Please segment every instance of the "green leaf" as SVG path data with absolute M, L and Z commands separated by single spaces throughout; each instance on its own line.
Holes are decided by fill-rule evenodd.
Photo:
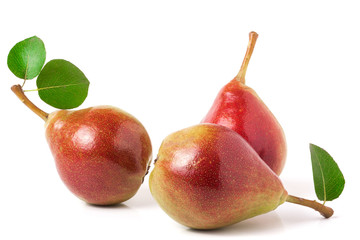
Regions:
M 339 197 L 344 189 L 345 181 L 344 177 L 336 162 L 333 159 L 325 150 L 313 144 L 310 144 L 310 148 L 312 164 L 314 184 L 316 194 L 319 200 L 324 201 L 330 201 L 335 199 Z
M 45 65 L 37 79 L 37 86 L 39 95 L 42 100 L 48 104 L 56 108 L 63 109 L 70 109 L 75 108 L 81 105 L 87 97 L 89 85 L 90 84 L 88 80 L 81 70 L 71 63 L 65 60 L 60 59 L 56 59 L 50 61 Z
M 45 47 L 43 42 L 39 37 L 33 36 L 35 37 L 28 38 L 16 44 L 10 51 L 8 55 L 7 63 L 10 70 L 13 74 L 19 78 L 24 79 L 32 79 L 36 77 L 40 72 L 45 62 L 46 54 Z

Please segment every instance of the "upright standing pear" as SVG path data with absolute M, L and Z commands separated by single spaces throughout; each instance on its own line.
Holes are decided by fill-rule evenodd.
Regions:
M 228 127 L 240 134 L 255 150 L 266 164 L 278 175 L 282 172 L 286 159 L 286 142 L 284 133 L 278 121 L 252 88 L 245 85 L 245 76 L 248 64 L 251 56 L 258 36 L 256 32 L 250 32 L 250 39 L 246 54 L 240 70 L 237 76 L 220 90 L 212 106 L 201 123 L 213 123 Z

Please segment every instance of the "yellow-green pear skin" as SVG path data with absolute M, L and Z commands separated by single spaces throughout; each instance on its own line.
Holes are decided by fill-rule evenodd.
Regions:
M 199 124 L 171 134 L 165 138 L 160 147 L 154 169 L 151 173 L 149 180 L 150 189 L 153 196 L 161 207 L 168 215 L 181 224 L 196 229 L 213 229 L 223 227 L 273 210 L 285 201 L 287 193 L 278 177 L 261 159 L 252 147 L 236 132 L 228 128 L 214 124 Z

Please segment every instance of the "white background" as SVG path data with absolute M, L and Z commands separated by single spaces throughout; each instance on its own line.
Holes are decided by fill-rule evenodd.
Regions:
M 301 1 L 294 3 L 282 1 L 75 1 L 1 1 L 0 6 L 0 98 L 1 102 L 0 135 L 1 143 L 0 172 L 0 239 L 206 239 L 240 238 L 255 239 L 265 238 L 270 239 L 308 238 L 335 239 L 346 236 L 357 236 L 359 208 L 359 141 L 360 40 L 360 9 L 355 1 Z M 335 210 L 334 216 L 326 220 L 313 210 L 285 202 L 275 211 L 216 231 L 195 231 L 178 224 L 165 214 L 151 197 L 147 178 L 137 194 L 131 200 L 114 207 L 96 207 L 85 204 L 69 192 L 59 178 L 44 136 L 43 121 L 20 103 L 10 90 L 11 85 L 21 83 L 7 68 L 6 61 L 8 52 L 17 41 L 36 35 L 44 40 L 47 51 L 47 61 L 56 58 L 69 60 L 79 67 L 91 82 L 88 97 L 80 108 L 105 104 L 117 106 L 137 117 L 147 129 L 152 139 L 154 157 L 163 138 L 172 132 L 198 123 L 207 112 L 220 88 L 237 74 L 245 52 L 250 31 L 256 31 L 259 36 L 247 73 L 247 84 L 255 89 L 283 126 L 288 142 L 288 159 L 281 178 L 289 193 L 311 199 L 316 199 L 312 181 L 312 173 L 308 144 L 312 142 L 326 149 L 338 163 L 346 179 L 345 190 L 340 198 L 326 204 Z M 41 101 L 35 91 L 26 95 L 47 113 L 56 110 Z M 35 89 L 35 81 L 28 81 L 24 89 Z

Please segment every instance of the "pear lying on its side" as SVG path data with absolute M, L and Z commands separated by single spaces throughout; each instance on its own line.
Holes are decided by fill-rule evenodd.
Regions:
M 211 229 L 223 227 L 273 210 L 285 201 L 306 205 L 302 201 L 309 201 L 288 195 L 277 175 L 263 162 L 255 151 L 241 136 L 231 129 L 215 124 L 200 124 L 176 132 L 166 137 L 160 147 L 155 165 L 149 179 L 151 193 L 161 207 L 167 214 L 180 223 L 191 228 L 200 229 Z M 326 207 L 318 203 L 312 203 L 323 211 Z M 331 210 L 325 213 L 327 217 L 332 216 Z

